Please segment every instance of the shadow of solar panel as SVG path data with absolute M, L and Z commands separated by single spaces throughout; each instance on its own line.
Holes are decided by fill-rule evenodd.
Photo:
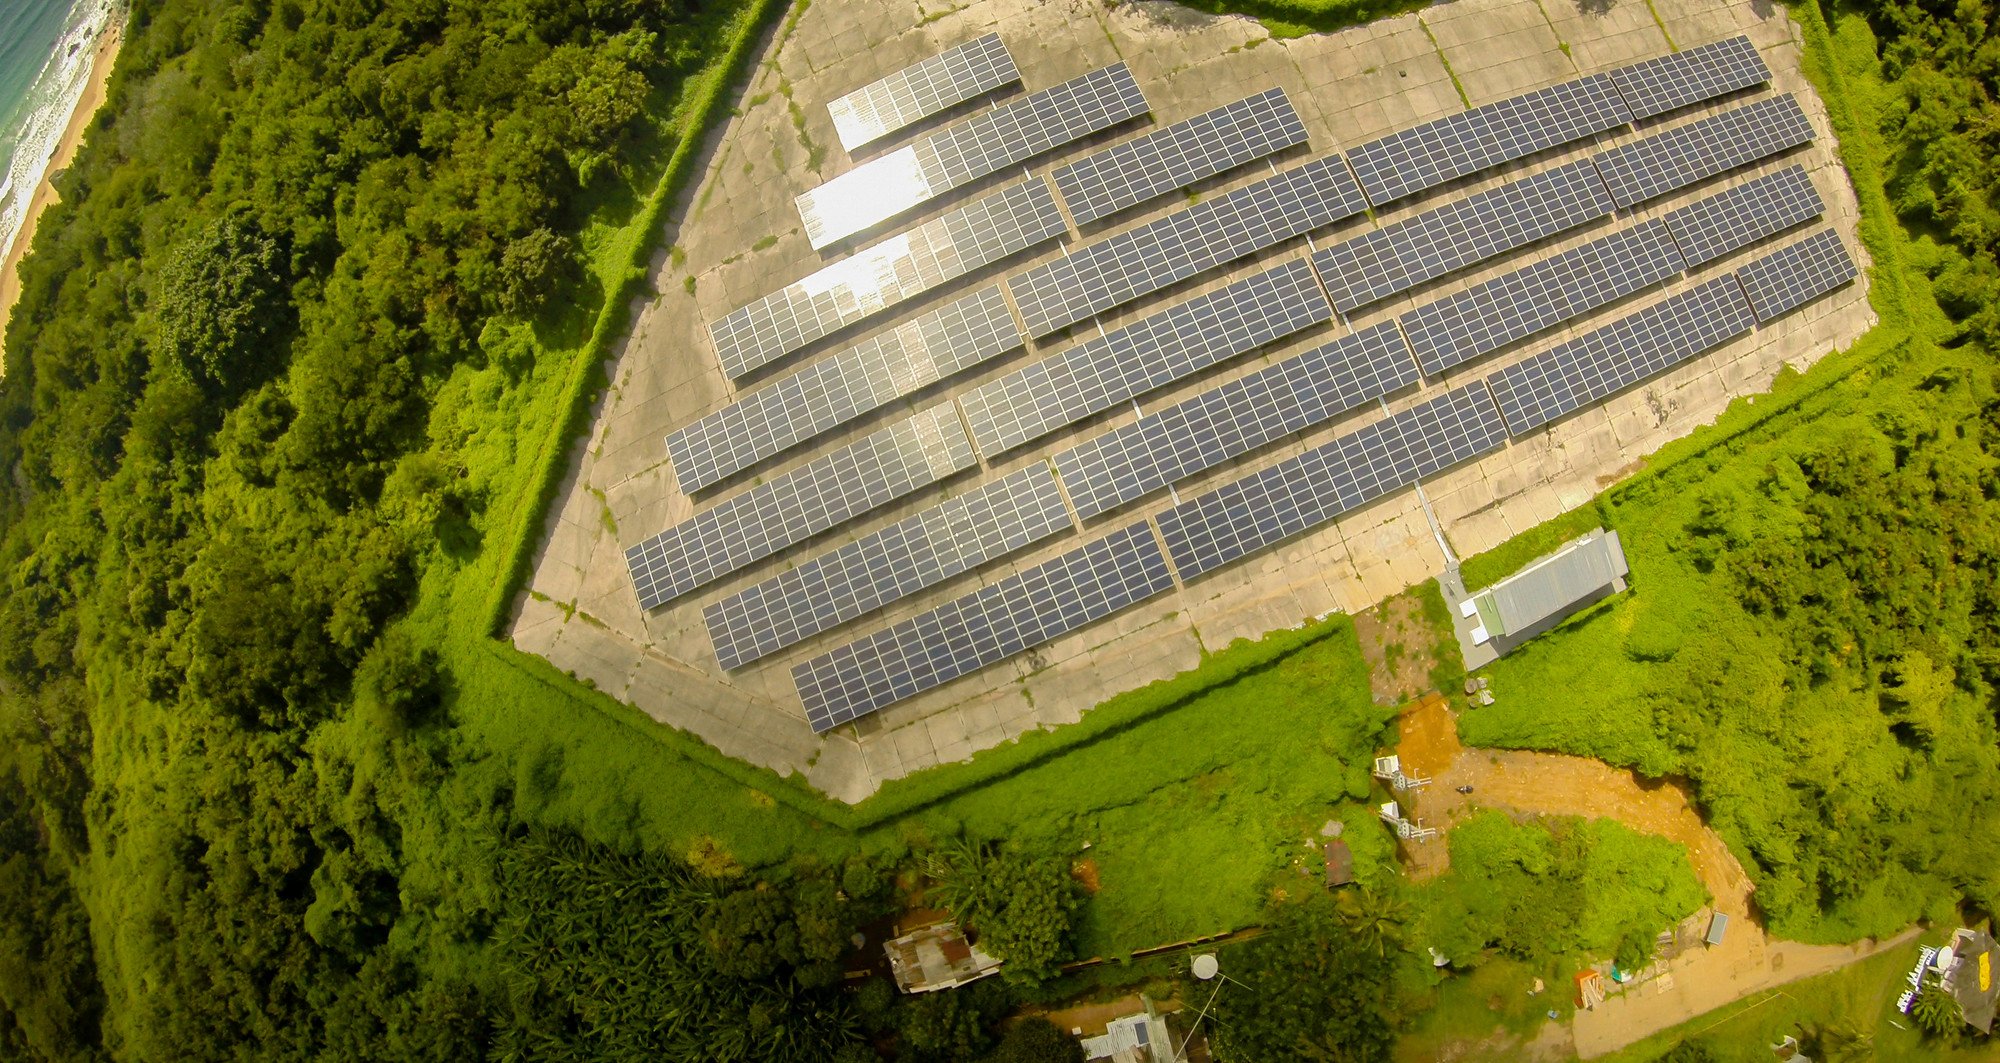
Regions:
M 900 325 L 747 396 L 668 435 L 666 445 L 681 492 L 690 494 L 917 390 L 1021 346 L 1021 334 L 997 284 Z
M 1748 36 L 1740 36 L 1619 68 L 1608 74 L 1637 121 L 1768 82 L 1771 73 Z
M 1031 336 L 1040 337 L 1130 301 L 1297 236 L 1362 212 L 1367 205 L 1342 159 L 1330 155 L 1084 247 L 1055 260 L 1010 277 L 1006 282 Z
M 1680 273 L 1684 265 L 1664 224 L 1650 220 L 1535 263 L 1404 314 L 1399 320 L 1425 372 L 1434 376 Z
M 722 667 L 731 670 L 1072 527 L 1054 476 L 1045 463 L 1037 463 L 802 563 L 793 569 L 708 606 L 703 615 Z
M 1242 377 L 1053 456 L 1053 462 L 1080 517 L 1091 518 L 1168 485 L 1416 383 L 1417 370 L 1394 323 L 1384 322 Z
M 1170 589 L 1173 580 L 1148 523 L 1141 521 L 1053 559 L 1000 580 L 939 607 L 800 664 L 793 669 L 794 682 L 815 732 L 822 732 L 1046 642 Z
M 1664 219 L 1690 266 L 1702 265 L 1764 238 L 1821 215 L 1825 210 L 1823 201 L 1802 166 L 1793 165 L 1781 171 L 1740 184 L 1669 213 Z
M 1823 229 L 1801 240 L 1751 262 L 1736 274 L 1748 295 L 1759 323 L 1768 322 L 1853 280 L 1859 272 L 1837 232 Z
M 643 609 L 650 609 L 892 500 L 976 464 L 973 452 L 953 406 L 947 401 L 722 502 L 626 550 L 626 559 Z
M 1519 437 L 1712 349 L 1752 328 L 1751 311 L 1733 277 L 1724 276 L 1683 292 L 1569 342 L 1508 367 L 1486 378 L 1511 434 Z
M 967 120 L 864 163 L 794 198 L 812 247 L 819 250 L 897 217 L 937 196 L 1091 134 L 1147 113 L 1148 105 L 1129 69 L 1121 62 L 1040 91 Z
M 1000 87 L 1020 81 L 1020 73 L 997 33 L 989 33 L 891 74 L 829 103 L 828 109 L 843 148 L 849 152 Z
M 1580 160 L 1465 198 L 1317 251 L 1311 258 L 1336 308 L 1345 313 L 1479 262 L 1611 214 L 1614 208 L 1589 160 Z
M 1157 517 L 1168 551 L 1183 580 L 1190 580 L 1331 520 L 1420 479 L 1502 446 L 1507 435 L 1484 384 L 1474 382 L 1164 511 Z
M 967 393 L 959 399 L 980 452 L 991 458 L 1088 416 L 1113 407 L 1227 359 L 1329 319 L 1332 312 L 1305 262 L 1297 259 L 1170 308 L 1002 376 Z
M 1010 186 L 815 272 L 806 278 L 747 305 L 708 325 L 723 370 L 732 378 L 742 378 L 781 357 L 910 298 L 1068 231 L 1048 184 L 1036 177 Z
M 1370 202 L 1378 207 L 1470 174 L 1629 123 L 1630 119 L 1622 99 L 1606 75 L 1594 75 L 1467 110 L 1372 141 L 1348 152 L 1348 160 Z
M 1283 90 L 1275 88 L 1105 149 L 1078 162 L 1055 169 L 1050 176 L 1075 221 L 1082 226 L 1158 196 L 1307 141 L 1307 131 Z
M 1765 98 L 1732 110 L 1656 134 L 1596 156 L 1596 164 L 1619 207 L 1629 207 L 1811 141 L 1815 134 L 1793 95 Z

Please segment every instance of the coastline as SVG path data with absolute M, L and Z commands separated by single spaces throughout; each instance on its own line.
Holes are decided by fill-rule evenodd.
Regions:
M 47 169 L 32 196 L 19 233 L 0 267 L 0 350 L 4 350 L 5 331 L 12 309 L 20 294 L 19 266 L 32 244 L 40 214 L 60 199 L 52 179 L 67 167 L 74 157 L 92 120 L 104 101 L 109 80 L 122 39 L 123 20 L 115 17 L 106 27 L 95 46 L 89 82 L 70 114 L 61 139 Z

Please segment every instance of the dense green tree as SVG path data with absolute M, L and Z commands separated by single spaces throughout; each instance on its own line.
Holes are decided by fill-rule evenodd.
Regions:
M 998 1046 L 986 1059 L 986 1063 L 1084 1063 L 1085 1059 L 1082 1042 L 1044 1017 L 1030 1016 L 1016 1021 L 1007 1027 Z
M 1223 1063 L 1262 1063 L 1269 1060 L 1292 1059 L 1371 1063 L 1388 1060 L 1394 1037 L 1388 1016 L 1391 996 L 1390 969 L 1344 923 L 1334 899 L 1315 890 L 1299 901 L 1282 903 L 1273 912 L 1265 933 L 1247 944 L 1223 953 L 1222 965 L 1230 980 L 1215 992 L 1210 1040 L 1217 1060 Z
M 237 395 L 257 379 L 282 367 L 286 360 L 278 341 L 289 329 L 287 260 L 278 242 L 243 213 L 232 213 L 213 221 L 175 248 L 161 272 L 154 304 L 158 322 L 158 347 L 165 369 L 199 385 L 206 393 L 226 399 Z
M 927 857 L 927 869 L 937 881 L 936 899 L 980 935 L 981 946 L 1004 961 L 1003 976 L 1012 983 L 1030 987 L 1058 974 L 1061 963 L 1070 957 L 1070 938 L 1074 916 L 1085 900 L 1082 888 L 1070 873 L 1067 861 L 1053 854 L 1025 851 L 1019 848 L 952 839 Z
M 1925 986 L 1912 1002 L 1909 1014 L 1914 1025 L 1929 1038 L 1954 1041 L 1965 1027 L 1961 1011 L 1956 1001 L 1949 995 L 1934 986 Z

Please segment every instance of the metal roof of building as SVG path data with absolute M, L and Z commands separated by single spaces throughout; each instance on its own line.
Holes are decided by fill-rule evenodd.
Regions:
M 1474 596 L 1480 622 L 1491 635 L 1517 634 L 1561 613 L 1624 577 L 1629 570 L 1617 533 L 1598 529 Z

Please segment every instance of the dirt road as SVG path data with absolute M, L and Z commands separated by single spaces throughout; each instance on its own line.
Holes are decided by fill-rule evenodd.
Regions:
M 1752 881 L 1718 834 L 1704 824 L 1683 787 L 1675 782 L 1642 780 L 1630 772 L 1592 759 L 1552 754 L 1461 747 L 1454 717 L 1446 700 L 1433 696 L 1410 707 L 1401 717 L 1399 753 L 1405 773 L 1433 780 L 1408 803 L 1427 825 L 1443 829 L 1480 807 L 1535 814 L 1613 818 L 1635 830 L 1668 838 L 1684 846 L 1716 909 L 1731 919 L 1722 945 L 1689 951 L 1670 962 L 1670 975 L 1575 1015 L 1573 1030 L 1576 1052 L 1582 1060 L 1600 1056 L 1757 991 L 1828 971 L 1914 939 L 1915 927 L 1893 939 L 1850 946 L 1812 946 L 1769 938 L 1751 907 Z M 1411 852 L 1413 877 L 1436 875 L 1449 866 L 1445 843 L 1436 840 Z M 1474 788 L 1469 796 L 1455 792 L 1460 785 Z

